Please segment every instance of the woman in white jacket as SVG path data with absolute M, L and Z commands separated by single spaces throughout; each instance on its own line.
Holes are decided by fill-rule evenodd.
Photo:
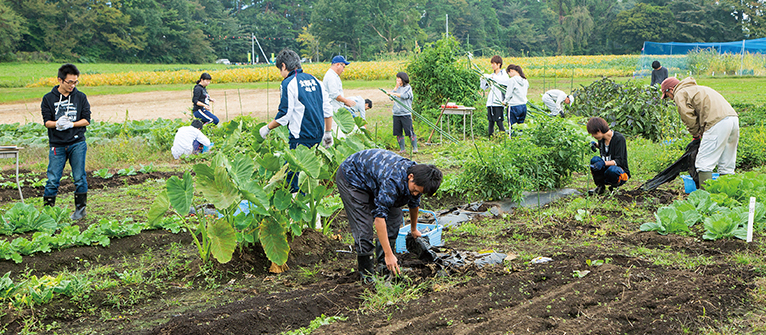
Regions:
M 523 72 L 522 68 L 518 65 L 510 64 L 506 70 L 510 78 L 510 80 L 506 91 L 504 103 L 508 108 L 508 119 L 511 128 L 516 123 L 524 123 L 527 113 L 527 93 L 529 88 L 529 84 Z
M 494 125 L 497 124 L 499 131 L 505 132 L 504 124 L 504 109 L 503 102 L 505 97 L 501 90 L 496 86 L 489 83 L 487 79 L 491 79 L 499 85 L 506 88 L 510 80 L 506 71 L 502 69 L 503 62 L 500 56 L 495 55 L 490 60 L 493 73 L 491 74 L 485 74 L 480 83 L 481 89 L 485 90 L 490 89 L 486 103 L 487 111 L 487 117 L 489 122 L 488 133 L 490 137 L 494 134 Z

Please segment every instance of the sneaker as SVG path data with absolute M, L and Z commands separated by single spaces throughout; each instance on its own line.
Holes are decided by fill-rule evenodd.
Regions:
M 598 185 L 597 187 L 593 189 L 588 191 L 588 194 L 591 195 L 600 195 L 604 194 L 605 190 L 605 187 L 602 185 Z

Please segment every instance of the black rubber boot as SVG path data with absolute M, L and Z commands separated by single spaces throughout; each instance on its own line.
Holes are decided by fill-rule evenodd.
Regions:
M 44 200 L 43 206 L 47 206 L 54 207 L 55 205 L 56 200 L 56 196 L 51 196 L 53 197 L 43 197 L 43 202 Z
M 71 218 L 73 220 L 79 220 L 85 217 L 86 215 L 87 193 L 75 193 L 75 199 L 74 197 L 75 205 L 75 211 L 72 213 Z
M 374 267 L 374 253 L 368 253 L 366 254 L 360 254 L 357 256 L 358 264 L 358 270 L 360 274 L 363 283 L 373 283 Z

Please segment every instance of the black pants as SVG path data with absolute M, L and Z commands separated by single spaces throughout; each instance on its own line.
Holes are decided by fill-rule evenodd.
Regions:
M 489 123 L 488 131 L 489 136 L 492 136 L 494 132 L 494 127 L 497 123 L 499 131 L 505 132 L 504 123 L 503 125 L 504 117 L 504 107 L 500 106 L 487 106 L 487 115 Z
M 373 194 L 358 189 L 347 182 L 344 169 L 341 166 L 336 173 L 336 184 L 348 218 L 355 245 L 356 252 L 360 255 L 368 255 L 373 253 L 375 249 L 375 236 L 374 222 L 375 218 L 372 214 L 373 209 L 375 208 Z M 399 229 L 403 223 L 403 212 L 401 208 L 395 207 L 389 209 L 388 219 L 386 219 L 387 235 L 390 242 L 394 242 L 398 235 Z

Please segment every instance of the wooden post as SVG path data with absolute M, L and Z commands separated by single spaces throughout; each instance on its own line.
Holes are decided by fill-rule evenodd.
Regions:
M 435 124 L 436 125 L 438 126 L 441 119 L 444 114 L 447 104 L 449 101 L 449 99 L 447 99 L 447 101 L 442 108 L 441 112 Z M 432 129 L 432 131 L 427 140 L 426 143 L 430 143 L 435 131 L 435 129 Z

